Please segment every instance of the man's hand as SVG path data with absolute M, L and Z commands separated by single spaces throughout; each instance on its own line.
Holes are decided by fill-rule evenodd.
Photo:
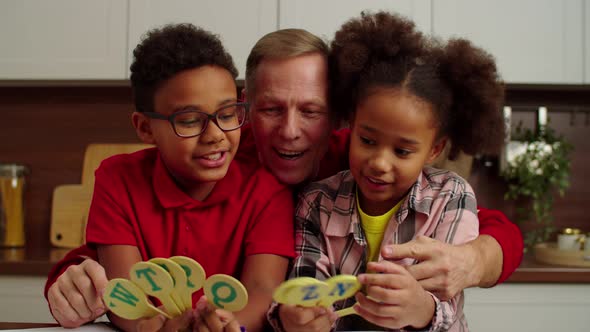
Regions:
M 72 265 L 63 273 L 49 289 L 47 296 L 50 307 L 54 317 L 61 326 L 68 328 L 73 328 L 78 327 L 103 315 L 107 309 L 102 300 L 102 295 L 108 282 L 104 268 L 97 262 L 91 259 L 87 259 L 79 265 Z
M 396 245 L 389 245 L 382 249 L 382 256 L 388 260 L 396 260 L 406 258 L 412 258 L 417 260 L 418 264 L 405 267 L 424 289 L 428 290 L 443 301 L 448 300 L 467 287 L 478 286 L 484 287 L 493 285 L 500 275 L 502 267 L 502 252 L 498 243 L 492 238 L 488 236 L 480 236 L 471 242 L 461 245 L 455 245 L 447 244 L 425 236 L 421 236 L 407 243 Z
M 290 332 L 311 332 L 330 331 L 332 325 L 337 318 L 337 315 L 331 310 L 321 307 L 313 307 L 307 308 L 291 305 L 282 304 L 279 308 L 279 316 L 282 324 L 285 331 Z

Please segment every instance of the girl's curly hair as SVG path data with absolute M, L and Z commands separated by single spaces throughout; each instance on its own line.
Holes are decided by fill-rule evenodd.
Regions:
M 222 44 L 218 37 L 210 32 L 188 23 L 182 24 L 171 24 L 148 31 L 133 52 L 134 60 L 130 67 L 131 75 L 130 79 L 133 91 L 135 107 L 139 111 L 153 111 L 153 97 L 157 89 L 164 82 L 184 70 L 193 69 L 208 65 L 216 66 L 226 69 L 235 78 L 239 75 L 231 57 Z
M 448 159 L 455 159 L 461 150 L 471 155 L 480 152 L 494 152 L 500 148 L 504 134 L 504 125 L 501 113 L 504 93 L 504 87 L 499 77 L 493 57 L 464 39 L 454 39 L 445 43 L 422 35 L 411 21 L 398 15 L 385 12 L 378 12 L 374 14 L 361 13 L 361 17 L 349 20 L 337 32 L 331 46 L 331 53 L 329 58 L 330 78 L 332 86 L 330 96 L 334 113 L 340 113 L 340 118 L 349 118 L 357 106 L 377 88 L 396 88 L 412 94 L 431 104 L 439 130 L 438 137 L 448 136 L 452 143 Z

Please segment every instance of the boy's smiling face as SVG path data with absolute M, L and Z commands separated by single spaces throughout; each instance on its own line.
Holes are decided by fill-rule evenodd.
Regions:
M 203 200 L 208 196 L 217 181 L 221 180 L 225 176 L 238 148 L 240 137 L 240 129 L 224 132 L 213 121 L 209 121 L 205 130 L 198 136 L 187 138 L 183 138 L 176 135 L 170 122 L 159 119 L 150 119 L 141 113 L 135 112 L 133 121 L 140 137 L 145 142 L 155 144 L 158 148 L 168 170 L 182 189 L 194 199 Z M 220 67 L 214 66 L 204 66 L 183 71 L 164 82 L 156 91 L 154 95 L 154 112 L 168 116 L 188 108 L 211 114 L 215 113 L 220 108 L 237 102 L 237 96 L 235 82 L 229 71 Z

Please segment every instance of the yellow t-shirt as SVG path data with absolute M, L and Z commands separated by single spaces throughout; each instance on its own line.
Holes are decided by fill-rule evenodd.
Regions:
M 357 189 L 356 201 L 362 228 L 366 238 L 368 250 L 368 254 L 367 256 L 368 262 L 373 261 L 377 261 L 379 257 L 381 244 L 389 221 L 393 215 L 397 212 L 403 199 L 399 201 L 396 205 L 383 215 L 375 216 L 370 216 L 362 211 L 358 198 L 358 191 Z

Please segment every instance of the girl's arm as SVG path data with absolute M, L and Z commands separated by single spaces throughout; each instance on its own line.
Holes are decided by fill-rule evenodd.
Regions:
M 320 280 L 324 280 L 330 277 L 329 266 L 325 266 L 318 262 L 328 262 L 328 258 L 320 224 L 320 210 L 313 202 L 314 195 L 307 196 L 303 193 L 300 198 L 295 214 L 295 250 L 296 256 L 288 279 L 300 277 L 311 277 Z M 318 308 L 297 308 L 293 306 L 282 306 L 274 301 L 267 313 L 269 322 L 275 331 L 308 330 L 329 330 L 335 320 L 329 311 Z
M 452 327 L 460 326 L 467 328 L 460 312 L 462 308 L 463 296 L 461 292 L 446 301 L 441 300 L 434 293 L 425 291 L 420 282 L 422 278 L 410 275 L 411 266 L 405 268 L 390 262 L 382 261 L 378 263 L 372 263 L 368 265 L 369 270 L 383 273 L 360 275 L 359 280 L 368 286 L 367 295 L 376 300 L 372 300 L 360 294 L 356 295 L 360 305 L 359 312 L 368 320 L 376 324 L 392 328 L 400 328 L 408 326 L 431 331 L 445 331 Z M 433 198 L 433 202 L 430 208 L 429 220 L 416 231 L 417 238 L 414 243 L 439 242 L 448 246 L 453 245 L 462 245 L 476 238 L 478 233 L 478 222 L 475 196 L 469 184 L 460 178 L 446 177 L 438 181 L 442 184 L 438 192 L 429 193 Z
M 435 201 L 431 207 L 433 222 L 424 232 L 420 230 L 418 235 L 423 235 L 431 237 L 442 242 L 454 245 L 459 245 L 467 243 L 475 239 L 478 235 L 479 224 L 477 216 L 477 205 L 475 195 L 470 185 L 464 180 L 460 178 L 448 178 L 440 192 L 446 192 L 446 195 L 437 195 Z M 453 297 L 445 301 L 438 298 L 433 294 L 432 296 L 435 302 L 435 309 L 432 321 L 430 327 L 432 331 L 436 331 L 449 329 L 454 324 L 462 324 L 465 322 L 456 322 L 458 318 L 458 310 L 462 310 L 463 294 L 460 292 Z

